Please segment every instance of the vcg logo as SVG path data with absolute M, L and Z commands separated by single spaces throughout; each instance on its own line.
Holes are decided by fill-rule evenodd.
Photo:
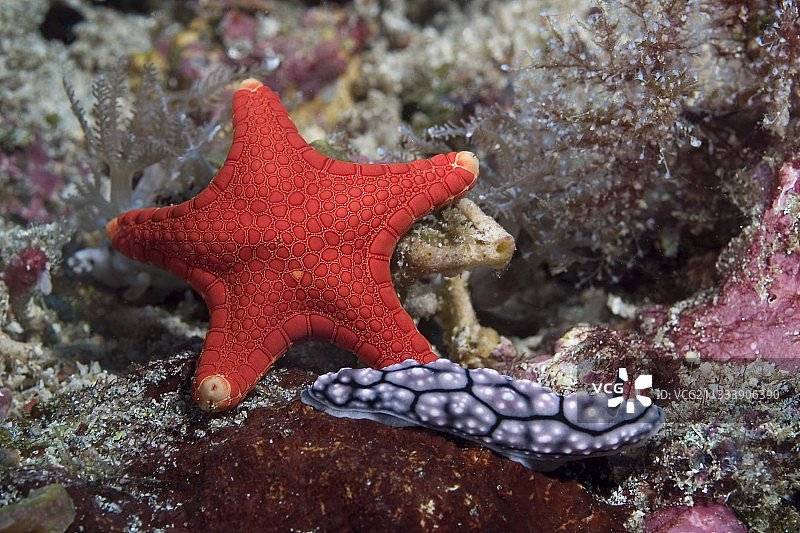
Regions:
M 595 393 L 603 392 L 612 396 L 608 401 L 608 406 L 612 408 L 619 406 L 624 400 L 623 395 L 625 384 L 629 379 L 627 369 L 623 367 L 618 369 L 618 376 L 614 383 L 596 384 L 592 385 Z M 640 392 L 644 390 L 652 387 L 652 375 L 644 374 L 636 378 L 633 385 L 636 392 L 635 399 L 629 398 L 626 403 L 626 413 L 633 413 L 635 409 L 634 401 L 637 401 L 645 407 L 650 406 L 652 402 L 649 397 L 641 395 Z

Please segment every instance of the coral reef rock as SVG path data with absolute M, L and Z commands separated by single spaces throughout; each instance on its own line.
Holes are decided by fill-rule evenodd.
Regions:
M 797 309 L 800 265 L 800 191 L 800 161 L 788 161 L 778 172 L 772 204 L 766 207 L 760 224 L 744 232 L 741 238 L 749 240 L 749 247 L 737 253 L 734 247 L 742 242 L 732 244 L 734 257 L 726 278 L 718 291 L 675 313 L 681 304 L 676 305 L 665 320 L 662 332 L 672 342 L 677 353 L 685 357 L 722 361 L 735 360 L 744 361 L 762 358 L 770 359 L 779 368 L 794 370 L 800 367 L 800 313 Z

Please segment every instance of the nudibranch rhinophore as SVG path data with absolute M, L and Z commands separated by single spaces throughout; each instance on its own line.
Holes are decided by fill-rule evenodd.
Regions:
M 455 435 L 478 443 L 533 470 L 546 471 L 555 469 L 566 461 L 612 454 L 642 445 L 660 429 L 664 422 L 663 410 L 654 405 L 646 405 L 636 400 L 616 407 L 608 407 L 612 395 L 577 393 L 561 396 L 530 380 L 516 380 L 487 368 L 465 369 L 445 358 L 424 364 L 410 359 L 381 369 L 345 369 L 320 376 L 300 397 L 304 403 L 337 417 L 374 420 L 392 426 L 420 426 Z

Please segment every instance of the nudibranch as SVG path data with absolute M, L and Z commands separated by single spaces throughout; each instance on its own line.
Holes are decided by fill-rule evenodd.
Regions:
M 641 446 L 664 425 L 664 413 L 659 407 L 632 401 L 633 409 L 612 401 L 617 407 L 608 407 L 613 395 L 577 393 L 561 396 L 530 380 L 516 380 L 487 368 L 466 369 L 445 358 L 425 364 L 410 359 L 381 369 L 345 369 L 321 376 L 300 395 L 304 403 L 337 417 L 374 420 L 395 427 L 418 426 L 448 433 L 480 444 L 533 470 L 548 471 L 556 468 L 566 461 L 602 456 Z

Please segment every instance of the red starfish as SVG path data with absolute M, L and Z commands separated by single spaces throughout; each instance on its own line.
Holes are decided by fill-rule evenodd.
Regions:
M 205 299 L 210 312 L 210 322 L 192 386 L 192 396 L 206 410 L 233 408 L 292 344 L 307 339 L 327 340 L 353 353 L 369 365 L 380 368 L 411 358 L 424 363 L 438 358 L 401 305 L 390 279 L 390 258 L 399 237 L 424 215 L 463 195 L 477 182 L 478 160 L 471 152 L 460 152 L 399 164 L 357 164 L 330 159 L 313 149 L 303 140 L 275 92 L 254 79 L 242 81 L 233 98 L 234 139 L 226 161 L 208 187 L 194 198 L 178 205 L 129 211 L 108 222 L 107 234 L 114 248 L 127 256 L 168 270 L 191 284 Z

